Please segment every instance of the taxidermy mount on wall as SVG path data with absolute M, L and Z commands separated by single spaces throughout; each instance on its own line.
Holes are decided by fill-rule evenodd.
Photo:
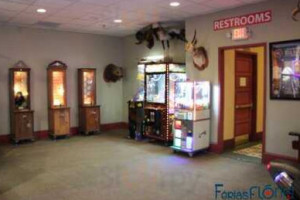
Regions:
M 193 61 L 194 66 L 199 70 L 201 71 L 205 69 L 208 65 L 209 61 L 208 58 L 207 53 L 204 47 L 200 46 L 201 47 L 196 47 L 197 43 L 196 35 L 196 31 L 195 29 L 193 40 L 190 42 L 186 42 L 186 44 L 185 48 L 187 52 L 191 53 Z
M 300 13 L 300 0 L 298 0 L 298 2 L 297 6 L 292 12 L 292 18 L 294 21 L 298 21 L 298 18 L 297 20 L 296 15 Z
M 170 28 L 172 27 L 167 28 L 166 26 L 170 26 L 166 23 L 162 24 L 163 23 L 154 23 L 156 24 L 151 24 L 143 28 L 137 32 L 135 36 L 138 41 L 136 44 L 141 44 L 146 41 L 148 49 L 152 49 L 155 43 L 155 39 L 161 42 L 163 48 L 165 51 L 166 47 L 169 49 L 170 45 L 169 41 L 175 39 L 180 40 L 186 42 L 185 35 L 185 29 L 183 28 Z
M 122 68 L 117 66 L 113 64 L 110 64 L 106 66 L 104 70 L 103 77 L 106 83 L 107 82 L 116 82 L 122 78 L 123 76 L 123 70 Z

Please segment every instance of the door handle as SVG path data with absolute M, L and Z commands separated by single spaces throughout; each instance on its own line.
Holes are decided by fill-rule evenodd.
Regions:
M 253 108 L 253 104 L 246 104 L 244 105 L 236 105 L 235 108 L 238 109 L 251 108 Z

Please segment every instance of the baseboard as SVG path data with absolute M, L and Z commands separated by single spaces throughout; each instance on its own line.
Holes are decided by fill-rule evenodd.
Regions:
M 101 124 L 101 131 L 107 131 L 121 129 L 128 129 L 128 123 L 124 122 L 119 122 L 115 123 L 111 123 L 105 124 Z
M 224 140 L 224 150 L 233 149 L 234 149 L 235 145 L 235 138 L 232 139 Z
M 0 135 L 0 144 L 6 144 L 10 142 L 10 135 Z
M 119 129 L 128 129 L 128 123 L 124 122 L 119 122 L 115 123 L 101 124 L 101 131 L 107 131 Z M 49 136 L 48 130 L 42 130 L 34 132 L 35 138 L 38 140 L 46 139 L 50 137 Z M 0 135 L 0 144 L 6 144 L 10 143 L 10 136 L 9 134 L 7 135 Z M 77 135 L 79 134 L 78 127 L 71 127 L 70 130 L 70 135 Z
M 250 135 L 250 141 L 262 141 L 263 132 L 258 132 L 252 135 Z
M 278 159 L 282 160 L 286 160 L 290 161 L 297 162 L 297 158 L 287 156 L 283 155 L 275 154 L 271 153 L 267 153 L 267 152 L 263 154 L 262 160 L 263 164 L 268 164 L 270 161 Z
M 218 153 L 216 154 L 221 154 L 223 151 L 223 149 L 220 145 L 216 144 L 210 144 L 210 146 L 208 150 L 209 152 Z

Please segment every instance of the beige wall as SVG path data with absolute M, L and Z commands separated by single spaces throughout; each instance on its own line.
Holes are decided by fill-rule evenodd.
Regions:
M 231 49 L 224 51 L 224 119 L 223 123 L 224 131 L 224 140 L 234 139 L 234 126 L 235 96 L 235 49 Z M 263 47 L 254 47 L 256 48 L 242 49 L 236 49 L 240 51 L 248 51 L 252 52 L 257 53 L 257 89 L 256 112 L 256 133 L 263 132 L 264 126 L 263 128 L 264 102 L 264 72 L 265 68 L 264 57 L 265 55 Z
M 68 65 L 67 76 L 68 104 L 71 108 L 71 127 L 77 126 L 77 68 L 86 67 L 93 67 L 97 68 L 97 102 L 102 105 L 101 111 L 102 123 L 121 122 L 123 110 L 122 105 L 122 81 L 117 83 L 109 84 L 104 82 L 102 77 L 103 69 L 106 65 L 112 62 L 118 65 L 123 65 L 123 41 L 119 38 L 88 34 L 84 34 L 22 28 L 0 26 L 0 92 L 1 96 L 0 101 L 0 117 L 1 121 L 0 128 L 0 135 L 9 134 L 9 124 L 8 77 L 8 68 L 12 67 L 18 60 L 22 60 L 32 68 L 32 76 L 31 80 L 32 92 L 31 98 L 32 104 L 32 108 L 35 112 L 35 130 L 48 130 L 47 111 L 47 96 L 46 69 L 48 64 L 55 60 L 60 60 L 64 62 Z
M 192 65 L 192 61 L 190 55 L 186 54 L 186 60 L 188 68 L 188 75 L 194 79 L 203 79 L 212 81 L 214 92 L 213 90 L 212 131 L 211 143 L 217 143 L 218 135 L 219 92 L 218 73 L 218 48 L 220 47 L 256 43 L 296 39 L 300 39 L 300 24 L 291 20 L 290 16 L 291 10 L 297 5 L 297 0 L 273 0 L 247 6 L 203 16 L 195 17 L 186 20 L 186 29 L 188 39 L 192 38 L 195 29 L 197 30 L 198 44 L 206 47 L 210 61 L 209 67 L 203 72 L 197 71 Z M 292 137 L 288 136 L 288 132 L 294 130 L 300 130 L 299 116 L 300 110 L 300 101 L 271 101 L 269 95 L 269 69 L 268 67 L 267 82 L 267 87 L 266 142 L 266 151 L 270 153 L 296 157 L 297 153 L 291 147 Z M 273 19 L 272 23 L 249 26 L 253 32 L 252 38 L 245 41 L 230 41 L 225 35 L 229 30 L 213 31 L 213 21 L 222 18 L 237 16 L 245 14 L 270 9 L 273 11 Z M 269 59 L 266 64 L 269 67 Z
M 136 40 L 134 36 L 129 36 L 124 39 L 124 65 L 126 68 L 126 75 L 123 81 L 123 89 L 124 93 L 123 98 L 123 106 L 124 110 L 123 115 L 123 120 L 128 122 L 128 116 L 127 101 L 133 98 L 138 89 L 139 83 L 137 79 L 137 63 L 143 58 L 149 56 L 164 55 L 163 49 L 160 43 L 156 42 L 154 47 L 150 51 L 145 44 L 136 45 Z M 170 56 L 172 56 L 175 61 L 181 62 L 185 62 L 184 42 L 178 41 L 172 41 L 170 44 Z

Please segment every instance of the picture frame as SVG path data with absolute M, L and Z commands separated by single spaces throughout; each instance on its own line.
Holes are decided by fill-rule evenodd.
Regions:
M 296 40 L 291 40 L 287 41 L 273 42 L 269 44 L 270 62 L 270 100 L 300 100 L 300 39 Z

